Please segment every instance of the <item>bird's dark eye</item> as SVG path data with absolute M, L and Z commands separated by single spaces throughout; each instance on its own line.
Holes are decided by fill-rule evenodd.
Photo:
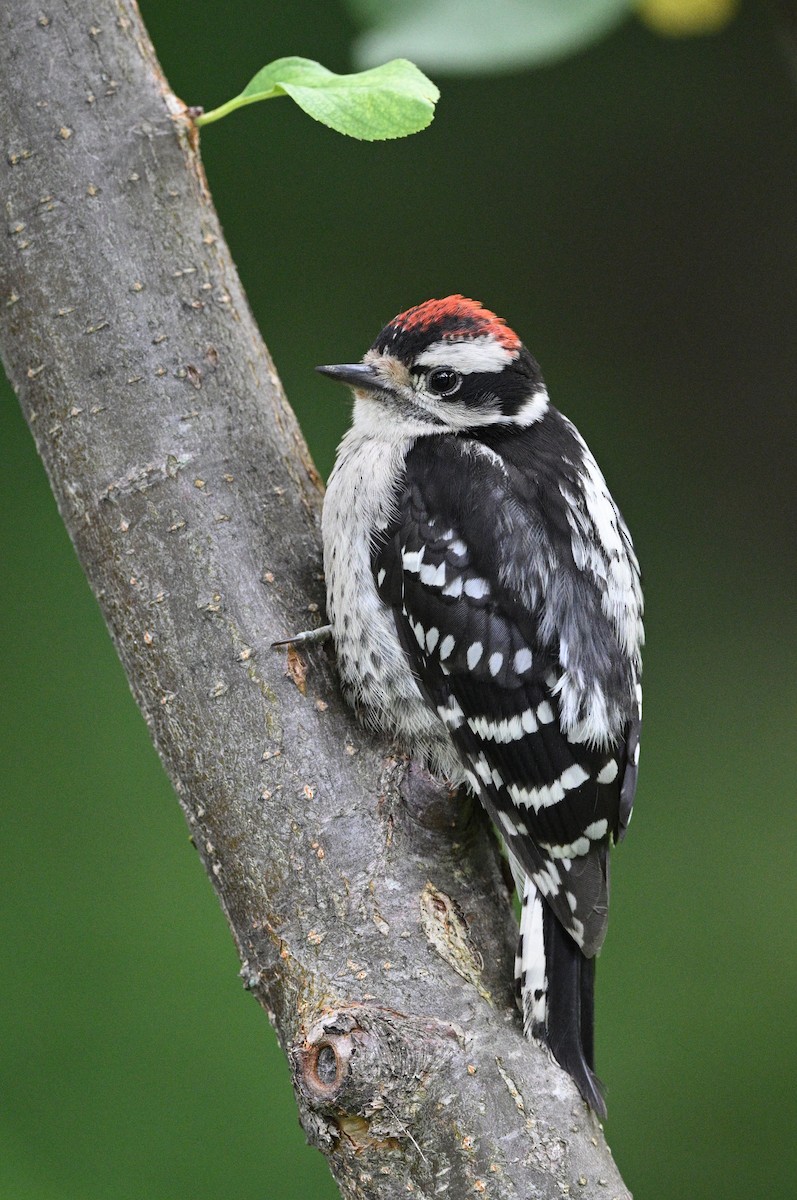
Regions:
M 457 391 L 461 383 L 461 376 L 457 371 L 446 367 L 440 367 L 432 370 L 427 377 L 427 386 L 430 391 L 441 397 L 448 396 Z

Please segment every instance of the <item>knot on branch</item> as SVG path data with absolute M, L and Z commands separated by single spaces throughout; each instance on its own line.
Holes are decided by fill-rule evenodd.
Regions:
M 381 1153 L 420 1148 L 423 1109 L 435 1102 L 435 1081 L 443 1065 L 464 1046 L 464 1033 L 453 1025 L 375 1007 L 357 1006 L 325 1013 L 289 1052 L 295 1085 L 306 1101 L 305 1128 L 312 1141 L 327 1149 L 334 1143 L 359 1155 L 366 1151 Z

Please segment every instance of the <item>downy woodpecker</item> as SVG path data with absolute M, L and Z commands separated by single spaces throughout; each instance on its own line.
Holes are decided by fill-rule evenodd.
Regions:
M 636 787 L 641 709 L 642 599 L 638 565 L 630 536 L 594 458 L 574 426 L 550 404 L 538 365 L 514 332 L 494 312 L 456 294 L 411 308 L 386 325 L 361 363 L 317 368 L 354 389 L 353 423 L 341 443 L 323 507 L 323 536 L 328 609 L 344 693 L 365 719 L 454 783 L 465 783 L 480 799 L 505 841 L 523 902 L 515 974 L 525 1033 L 546 1045 L 599 1116 L 606 1114 L 601 1085 L 594 1072 L 593 1031 L 594 961 L 604 939 L 608 919 L 609 847 L 626 833 Z

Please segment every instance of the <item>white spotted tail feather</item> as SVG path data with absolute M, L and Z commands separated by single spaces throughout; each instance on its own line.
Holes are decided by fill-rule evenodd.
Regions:
M 603 1088 L 594 1071 L 594 995 L 595 959 L 585 957 L 565 931 L 531 880 L 525 876 L 520 889 L 522 898 L 519 936 L 515 962 L 515 977 L 518 1003 L 522 1013 L 525 1035 L 544 1044 L 559 1064 L 571 1074 L 583 1096 L 599 1116 L 607 1115 Z
M 525 897 L 516 969 L 526 1032 L 547 1045 L 598 1113 L 606 1111 L 594 1071 L 592 1027 L 594 960 L 605 936 L 608 913 L 608 851 L 628 825 L 636 781 L 640 716 L 641 590 L 631 539 L 592 456 L 573 426 L 549 404 L 538 366 L 516 336 L 493 314 L 458 296 L 404 312 L 384 329 L 361 365 L 323 369 L 356 388 L 355 417 L 331 478 L 323 516 L 329 612 L 345 689 L 367 717 L 457 781 L 464 779 L 483 803 L 504 838 Z

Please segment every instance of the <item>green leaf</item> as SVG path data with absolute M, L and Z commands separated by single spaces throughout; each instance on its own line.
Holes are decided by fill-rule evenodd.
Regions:
M 410 61 L 398 59 L 356 74 L 338 75 L 314 61 L 297 57 L 287 57 L 268 64 L 257 73 L 240 95 L 216 109 L 197 118 L 197 125 L 207 124 L 246 104 L 287 94 L 310 116 L 340 133 L 364 140 L 377 140 L 401 137 L 421 130 L 431 122 L 439 92 L 435 85 Z
M 394 54 L 409 55 L 425 68 L 441 72 L 494 72 L 555 61 L 579 50 L 609 32 L 635 7 L 635 0 L 390 0 L 348 0 L 349 7 L 367 30 L 355 44 L 355 59 L 364 65 Z

